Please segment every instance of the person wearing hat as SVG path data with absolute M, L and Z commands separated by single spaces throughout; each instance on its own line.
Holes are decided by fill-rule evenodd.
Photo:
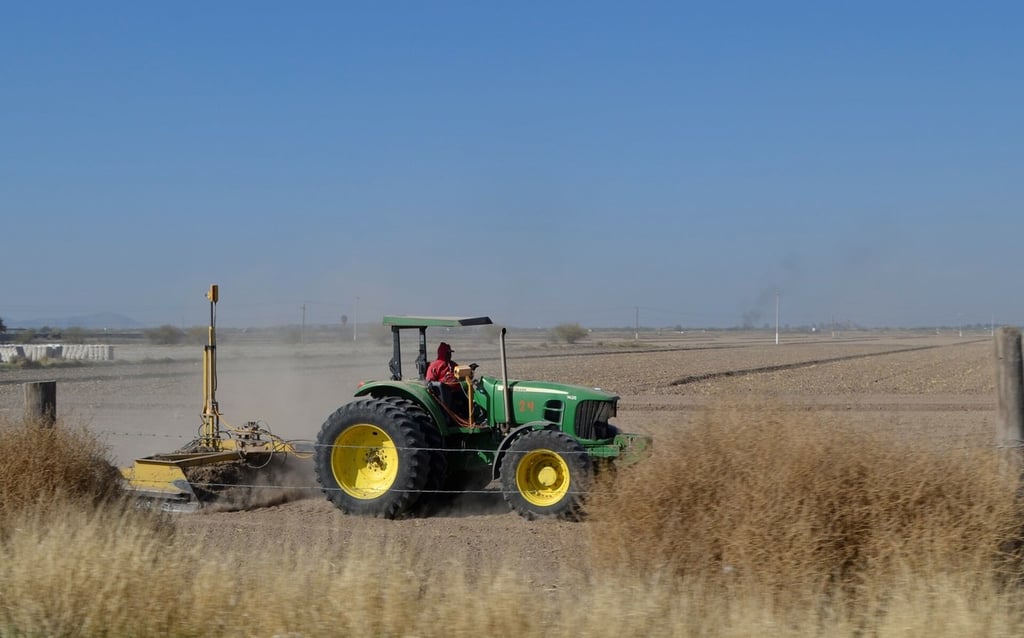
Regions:
M 458 414 L 462 413 L 466 410 L 467 400 L 465 392 L 455 374 L 456 363 L 452 359 L 453 351 L 448 343 L 441 342 L 438 347 L 436 360 L 431 363 L 426 372 L 426 380 L 428 387 L 434 387 L 436 395 L 442 404 L 447 405 L 450 410 Z
M 444 384 L 451 387 L 459 387 L 459 382 L 454 373 L 456 364 L 452 359 L 453 350 L 449 344 L 445 342 L 441 342 L 438 346 L 437 353 L 437 359 L 431 363 L 426 372 L 426 380 L 428 383 L 434 381 Z

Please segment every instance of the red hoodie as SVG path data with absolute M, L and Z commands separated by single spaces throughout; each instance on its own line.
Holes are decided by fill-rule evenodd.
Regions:
M 454 368 L 456 364 L 451 358 L 452 350 L 449 344 L 442 342 L 438 345 L 437 355 L 437 359 L 430 364 L 426 373 L 426 382 L 436 381 L 450 385 L 458 385 L 458 380 L 454 374 Z

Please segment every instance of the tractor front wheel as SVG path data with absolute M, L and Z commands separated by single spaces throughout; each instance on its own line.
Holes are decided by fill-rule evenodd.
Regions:
M 583 499 L 593 480 L 593 464 L 585 448 L 569 436 L 561 432 L 549 430 L 535 430 L 527 433 L 515 440 L 505 454 L 501 464 L 501 481 L 504 498 L 511 508 L 527 519 L 542 518 L 554 518 L 566 520 L 575 520 L 579 518 Z
M 324 422 L 318 437 L 314 463 L 317 480 L 329 500 L 345 513 L 386 518 L 395 518 L 407 512 L 418 500 L 429 479 L 432 459 L 416 412 L 403 410 L 403 404 L 383 399 L 360 399 L 339 408 Z

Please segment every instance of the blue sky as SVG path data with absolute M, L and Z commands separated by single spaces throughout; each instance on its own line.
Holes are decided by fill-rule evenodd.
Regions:
M 335 323 L 342 314 L 376 322 L 382 314 L 487 314 L 506 325 L 530 327 L 577 321 L 588 326 L 632 325 L 638 307 L 642 325 L 725 326 L 774 321 L 774 290 L 780 290 L 784 324 L 847 320 L 874 326 L 1024 323 L 1020 246 L 1024 233 L 1024 64 L 1023 9 L 1016 3 L 869 2 L 565 3 L 412 2 L 0 3 L 0 317 L 11 319 L 117 312 L 149 324 L 204 324 L 208 283 L 221 284 L 220 321 L 235 326 L 298 323 L 304 303 L 310 323 Z

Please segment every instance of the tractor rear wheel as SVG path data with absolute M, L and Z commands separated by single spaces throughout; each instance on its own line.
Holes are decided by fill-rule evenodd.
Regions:
M 504 456 L 501 465 L 501 480 L 504 497 L 511 508 L 527 519 L 542 518 L 554 518 L 566 520 L 575 520 L 579 518 L 584 497 L 592 482 L 593 476 L 593 464 L 585 448 L 572 438 L 561 432 L 549 430 L 536 430 L 525 434 L 514 441 Z
M 324 423 L 318 436 L 314 462 L 317 481 L 329 500 L 345 513 L 395 519 L 410 510 L 419 498 L 429 479 L 433 460 L 424 435 L 423 426 L 416 412 L 391 399 L 359 399 L 338 409 Z
M 447 458 L 444 448 L 443 438 L 425 408 L 419 404 L 411 400 L 399 397 L 385 397 L 381 400 L 390 402 L 415 421 L 423 435 L 425 447 L 429 451 L 430 461 L 427 481 L 412 513 L 419 516 L 428 516 L 434 511 L 441 495 L 447 471 Z

